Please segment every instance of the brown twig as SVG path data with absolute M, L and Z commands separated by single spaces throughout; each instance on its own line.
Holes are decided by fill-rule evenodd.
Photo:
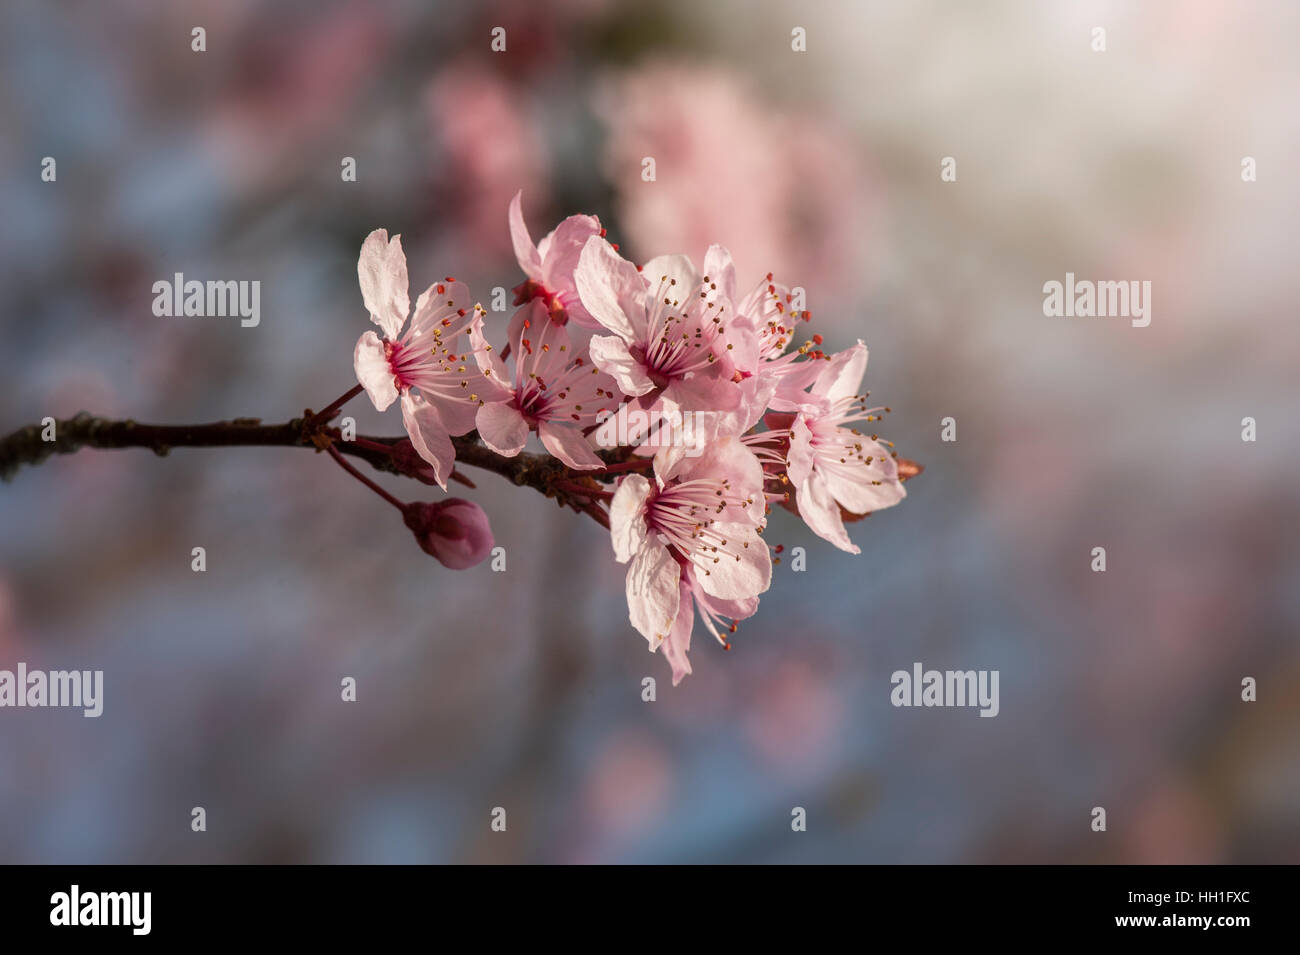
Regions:
M 10 481 L 23 466 L 36 466 L 55 454 L 72 454 L 84 448 L 103 449 L 143 448 L 165 457 L 175 448 L 249 447 L 334 448 L 342 454 L 363 460 L 379 471 L 411 477 L 415 476 L 400 467 L 390 450 L 405 439 L 401 437 L 359 437 L 353 441 L 342 440 L 337 429 L 322 428 L 318 414 L 277 424 L 264 424 L 257 418 L 244 418 L 194 425 L 167 425 L 145 424 L 130 420 L 113 420 L 84 413 L 53 422 L 52 440 L 42 438 L 49 431 L 43 423 L 21 428 L 0 440 L 0 477 Z M 529 486 L 580 511 L 591 513 L 590 500 L 578 499 L 556 488 L 556 482 L 579 476 L 552 457 L 526 453 L 507 458 L 480 444 L 475 433 L 452 439 L 457 451 L 457 464 L 491 471 L 520 486 Z
M 84 448 L 105 449 L 145 448 L 165 457 L 173 448 L 254 447 L 313 448 L 364 460 L 377 470 L 408 477 L 417 476 L 402 466 L 403 455 L 393 453 L 406 438 L 359 436 L 350 442 L 342 439 L 338 429 L 326 427 L 319 413 L 268 426 L 255 417 L 193 425 L 147 425 L 129 419 L 113 420 L 82 412 L 71 418 L 52 422 L 52 438 L 46 441 L 47 423 L 25 426 L 0 440 L 0 477 L 9 482 L 24 465 L 36 466 L 55 454 L 72 454 Z M 607 481 L 624 472 L 644 468 L 650 459 L 627 459 L 628 448 L 598 451 L 608 467 L 602 471 L 573 471 L 554 457 L 523 452 L 511 457 L 501 456 L 479 442 L 477 434 L 473 433 L 453 438 L 458 465 L 472 466 L 498 474 L 517 485 L 528 486 L 608 527 L 608 516 L 599 503 L 610 495 L 584 482 L 588 480 Z M 920 473 L 922 466 L 906 459 L 899 459 L 900 477 L 905 480 Z M 452 478 L 473 486 L 463 475 L 453 471 Z

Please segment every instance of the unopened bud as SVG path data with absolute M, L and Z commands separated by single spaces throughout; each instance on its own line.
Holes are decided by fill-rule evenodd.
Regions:
M 477 504 L 462 498 L 448 498 L 437 503 L 417 502 L 407 504 L 403 512 L 405 525 L 413 531 L 421 548 L 451 569 L 464 569 L 478 564 L 490 554 L 494 541 L 487 515 Z

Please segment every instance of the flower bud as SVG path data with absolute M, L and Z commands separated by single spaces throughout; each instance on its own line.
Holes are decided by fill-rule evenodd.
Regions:
M 451 569 L 463 569 L 476 565 L 487 557 L 492 549 L 494 542 L 487 515 L 478 505 L 469 500 L 452 497 L 436 503 L 418 502 L 407 504 L 403 512 L 405 525 L 413 531 L 421 548 Z

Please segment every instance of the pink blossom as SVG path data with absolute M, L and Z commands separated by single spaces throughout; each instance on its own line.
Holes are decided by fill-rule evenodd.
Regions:
M 526 281 L 515 288 L 517 306 L 539 299 L 544 302 L 553 320 L 562 325 L 570 319 L 579 325 L 593 329 L 601 327 L 583 305 L 575 285 L 574 276 L 583 247 L 590 237 L 605 234 L 597 218 L 586 215 L 573 215 L 564 220 L 535 246 L 522 216 L 522 190 L 512 198 L 509 209 L 510 234 L 518 264 L 527 277 Z
M 475 427 L 475 416 L 481 402 L 503 398 L 506 390 L 483 375 L 475 362 L 467 362 L 468 354 L 457 350 L 468 345 L 468 333 L 481 319 L 481 310 L 471 306 L 467 287 L 451 278 L 432 285 L 420 295 L 408 327 L 409 300 L 406 258 L 398 235 L 390 241 L 385 229 L 372 231 L 363 244 L 357 268 L 360 286 L 371 319 L 383 333 L 382 338 L 372 330 L 359 337 L 354 354 L 354 367 L 358 378 L 377 409 L 384 412 L 400 396 L 403 421 L 415 449 L 434 469 L 436 479 L 444 490 L 456 456 L 450 437 L 467 433 Z
M 514 315 L 508 332 L 515 367 L 513 386 L 507 386 L 506 400 L 480 405 L 475 421 L 482 441 L 499 454 L 512 458 L 523 449 L 530 430 L 536 430 L 545 448 L 573 469 L 594 469 L 604 467 L 583 431 L 596 423 L 598 413 L 612 409 L 618 402 L 614 382 L 591 363 L 583 348 L 574 346 L 565 326 L 551 321 L 552 312 L 543 298 L 536 298 Z M 483 337 L 480 327 L 470 329 L 475 355 L 484 374 L 504 384 L 510 381 L 504 364 Z
M 700 412 L 692 416 L 691 427 L 666 435 L 657 435 L 659 466 L 694 453 L 712 441 L 743 435 L 756 425 L 767 410 L 795 410 L 808 396 L 802 393 L 813 381 L 819 369 L 815 362 L 798 360 L 807 355 L 820 355 L 812 346 L 821 344 L 821 335 L 815 335 L 794 351 L 786 351 L 795 336 L 797 322 L 810 320 L 809 311 L 793 309 L 793 297 L 788 287 L 774 282 L 772 273 L 768 273 L 734 308 L 745 330 L 743 351 L 731 350 L 736 385 L 734 407 Z M 755 437 L 755 443 L 768 440 Z
M 494 540 L 486 513 L 473 501 L 452 497 L 436 503 L 417 502 L 406 505 L 403 511 L 404 522 L 414 533 L 421 548 L 451 569 L 465 569 L 482 562 L 492 550 Z
M 841 549 L 856 554 L 861 550 L 848 539 L 841 509 L 859 516 L 897 504 L 907 495 L 890 451 L 873 436 L 867 436 L 846 425 L 877 420 L 883 408 L 866 408 L 866 395 L 858 394 L 869 355 L 862 340 L 826 361 L 811 363 L 822 366 L 790 427 L 787 474 L 795 490 L 797 510 L 812 530 Z
M 510 237 L 501 228 L 501 211 L 522 186 L 535 200 L 545 194 L 547 178 L 546 139 L 526 96 L 499 71 L 476 57 L 443 61 L 426 94 L 436 146 L 434 186 L 440 224 L 439 249 L 478 259 L 496 259 L 510 251 Z
M 211 143 L 204 151 L 238 185 L 238 194 L 249 195 L 259 189 L 280 188 L 292 175 L 291 170 L 311 144 L 354 123 L 359 102 L 363 102 L 364 79 L 387 60 L 395 37 L 378 16 L 358 6 L 338 5 L 303 23 L 293 45 L 278 43 L 270 30 L 248 30 L 251 10 L 222 9 L 220 4 L 204 4 L 203 13 L 209 33 L 243 37 L 232 48 L 231 70 L 248 81 L 223 84 L 205 110 L 206 121 L 195 129 Z
M 653 447 L 656 473 L 671 473 L 687 459 L 697 457 L 708 448 L 731 439 L 740 439 L 742 443 L 760 443 L 766 439 L 759 436 L 743 438 L 763 416 L 778 388 L 779 380 L 774 377 L 749 376 L 734 385 L 738 398 L 735 408 L 724 411 L 695 412 L 689 417 L 689 428 L 684 414 L 680 425 L 670 417 L 662 419 L 658 430 L 650 434 L 637 452 L 646 454 Z
M 810 351 L 813 345 L 821 343 L 821 335 L 815 335 L 794 351 L 787 351 L 797 334 L 798 322 L 810 322 L 812 315 L 807 309 L 794 309 L 794 297 L 789 287 L 775 281 L 770 271 L 737 305 L 737 310 L 755 330 L 757 341 L 757 362 L 753 372 L 766 377 L 781 379 L 807 368 L 796 360 Z M 782 382 L 782 390 L 806 388 L 812 379 Z
M 797 312 L 791 308 L 792 295 L 788 286 L 774 282 L 773 274 L 769 273 L 757 283 L 746 296 L 737 303 L 737 312 L 749 318 L 757 331 L 759 342 L 759 359 L 773 361 L 782 358 L 795 332 L 795 323 L 799 320 L 808 321 L 808 312 Z
M 587 240 L 574 277 L 581 299 L 595 320 L 612 334 L 593 336 L 589 347 L 594 364 L 613 377 L 625 395 L 684 410 L 728 410 L 736 407 L 741 397 L 735 385 L 757 356 L 757 342 L 749 323 L 735 314 L 732 302 L 736 285 L 730 255 L 718 245 L 708 248 L 702 276 L 685 255 L 663 255 L 647 262 L 642 270 L 620 256 L 606 240 L 597 236 Z
M 611 539 L 617 561 L 629 564 L 626 586 L 630 622 L 647 640 L 652 651 L 662 648 L 674 671 L 674 684 L 691 670 L 686 657 L 693 620 L 692 605 L 699 610 L 709 630 L 725 645 L 715 626 L 719 618 L 749 616 L 756 609 L 758 596 L 771 584 L 771 555 L 760 533 L 765 524 L 762 467 L 752 453 L 737 440 L 724 440 L 710 446 L 698 458 L 684 458 L 652 482 L 640 474 L 630 474 L 621 480 L 610 507 Z
M 861 287 L 873 234 L 873 172 L 869 157 L 831 117 L 787 106 L 747 84 L 732 70 L 689 63 L 651 59 L 596 89 L 595 108 L 606 124 L 605 165 L 614 187 L 619 227 L 632 253 L 647 255 L 674 248 L 698 257 L 710 242 L 723 242 L 747 270 L 738 276 L 745 288 L 769 269 L 797 276 L 824 297 L 838 297 Z M 657 178 L 652 187 L 642 181 L 642 159 L 649 155 L 657 159 Z

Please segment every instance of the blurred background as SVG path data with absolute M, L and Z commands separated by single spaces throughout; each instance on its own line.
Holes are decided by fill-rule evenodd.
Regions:
M 248 415 L 280 422 L 349 388 L 353 343 L 368 325 L 354 271 L 361 239 L 377 226 L 403 234 L 414 289 L 455 274 L 483 299 L 522 280 L 506 233 L 506 203 L 519 188 L 535 239 L 572 211 L 595 213 L 634 258 L 727 244 L 747 284 L 768 271 L 803 288 L 827 346 L 870 345 L 866 386 L 893 411 L 882 434 L 927 468 L 902 505 L 851 527 L 862 555 L 844 555 L 778 510 L 767 539 L 808 549 L 806 573 L 785 564 L 726 654 L 696 628 L 692 675 L 677 688 L 628 623 L 620 568 L 598 526 L 486 473 L 468 495 L 488 509 L 509 570 L 451 572 L 424 555 L 389 507 L 319 455 L 288 449 L 81 452 L 22 472 L 0 490 L 0 667 L 103 669 L 106 711 L 0 710 L 0 862 L 1296 862 L 1300 857 L 1300 527 L 1295 157 L 1300 149 L 1300 9 L 1289 3 L 689 3 L 141 2 L 4 5 L 0 11 L 1 431 L 79 411 L 177 424 Z M 918 661 L 935 668 L 1000 670 L 1001 713 L 891 707 L 889 675 Z M 261 323 L 154 318 L 151 284 L 174 275 L 262 281 Z M 1042 285 L 1070 271 L 1082 278 L 1151 281 L 1152 321 L 1044 318 Z M 401 417 L 352 403 L 362 433 L 397 434 Z M 438 489 L 383 477 L 403 498 L 439 499 Z M 206 807 L 208 832 L 190 832 L 191 807 Z M 207 573 L 190 571 L 191 547 L 207 548 Z M 1107 808 L 1108 832 L 1091 832 L 1091 807 Z M 793 806 L 808 810 L 808 832 L 790 832 Z M 1240 701 L 1244 676 L 1258 679 L 1258 703 Z M 489 831 L 495 806 L 508 809 L 508 832 Z M 1107 573 L 1090 572 L 1094 546 L 1107 548 Z M 357 678 L 358 702 L 339 701 L 345 676 Z M 658 701 L 641 701 L 642 677 L 658 679 Z M 40 181 L 44 156 L 57 158 L 57 182 Z M 1244 416 L 1258 420 L 1258 441 L 1240 440 Z M 357 182 L 341 181 L 342 157 L 356 158 Z M 957 419 L 957 442 L 939 440 L 945 416 Z M 1242 182 L 1244 156 L 1257 160 L 1258 182 Z M 506 52 L 490 50 L 492 28 L 506 29 Z M 206 53 L 191 51 L 193 27 L 206 29 Z M 806 29 L 807 53 L 791 50 L 793 28 Z

